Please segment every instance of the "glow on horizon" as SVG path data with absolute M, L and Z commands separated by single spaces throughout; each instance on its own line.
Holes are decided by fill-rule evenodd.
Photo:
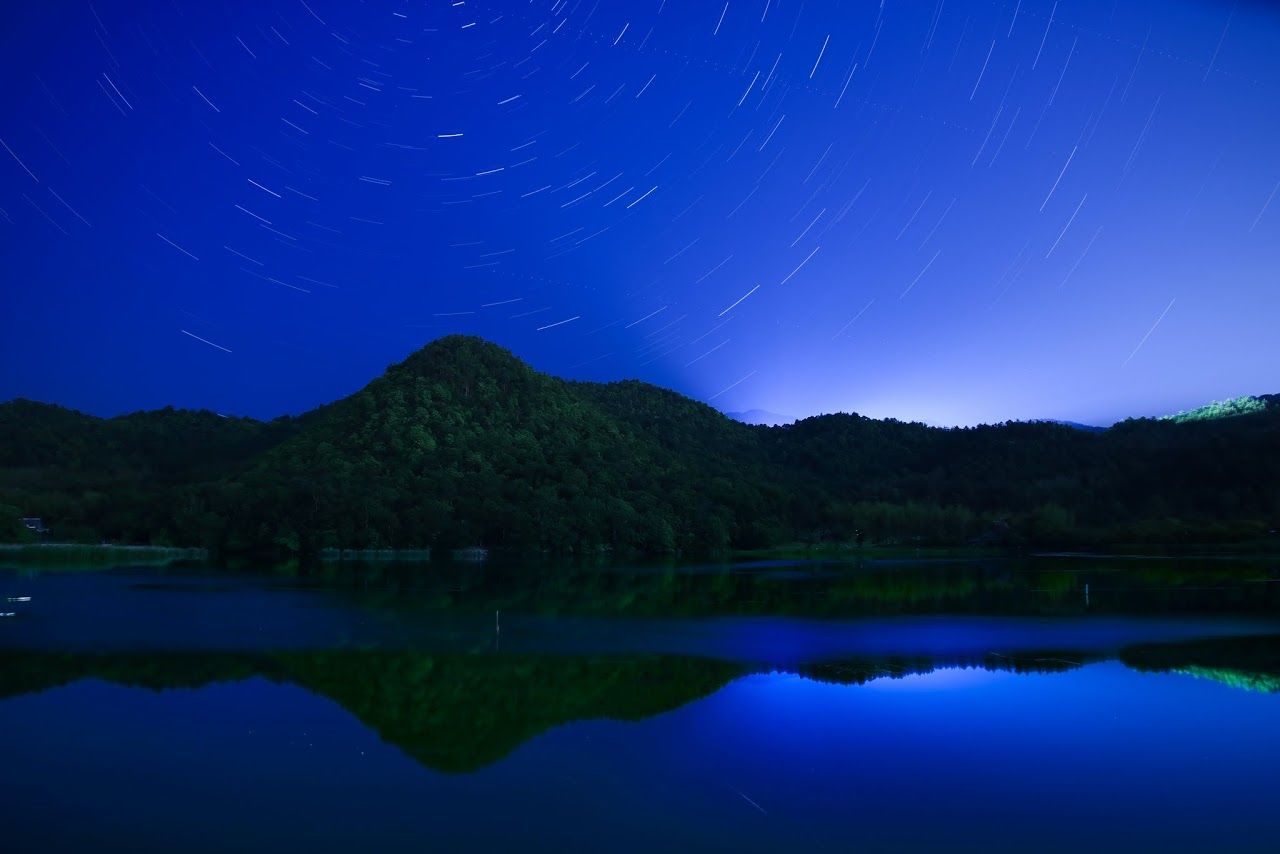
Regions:
M 1280 391 L 1280 288 L 1280 110 L 1280 8 L 1215 0 L 1034 0 L 1013 10 L 999 4 L 856 4 L 819 0 L 760 16 L 738 6 L 528 3 L 523 14 L 464 21 L 461 7 L 421 4 L 392 16 L 376 5 L 310 0 L 320 21 L 294 0 L 216 7 L 143 1 L 99 9 L 27 4 L 1 61 L 11 80 L 0 154 L 0 239 L 12 287 L 0 291 L 0 363 L 23 366 L 0 375 L 0 400 L 22 396 L 106 414 L 170 405 L 265 417 L 307 410 L 363 386 L 390 364 L 445 333 L 480 334 L 548 373 L 588 380 L 642 379 L 731 411 L 758 408 L 798 417 L 839 410 L 945 425 L 1053 418 L 1104 425 L 1129 416 L 1169 413 L 1227 397 Z

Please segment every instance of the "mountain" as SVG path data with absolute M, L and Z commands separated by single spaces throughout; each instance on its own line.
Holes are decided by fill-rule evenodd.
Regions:
M 769 516 L 767 477 L 757 471 L 758 445 L 748 428 L 730 422 L 710 407 L 635 381 L 604 385 L 571 383 L 533 371 L 506 350 L 476 338 L 450 335 L 427 346 L 355 394 L 330 406 L 322 418 L 266 453 L 244 474 L 223 487 L 237 496 L 228 506 L 214 500 L 207 506 L 227 515 L 218 545 L 234 550 L 272 542 L 303 553 L 326 545 L 455 547 L 476 544 L 566 552 L 608 545 L 619 549 L 671 551 L 703 544 L 718 549 L 737 541 L 763 543 L 767 539 L 752 529 Z
M 1260 396 L 1243 396 L 1222 401 L 1217 401 L 1195 409 L 1166 416 L 1162 419 L 1182 423 L 1196 421 L 1216 420 L 1260 413 L 1280 406 L 1280 395 L 1264 395 Z
M 225 418 L 211 412 L 165 409 L 102 419 L 57 406 L 20 399 L 0 405 L 0 542 L 19 538 L 13 517 L 31 515 L 50 520 L 57 539 L 84 542 L 165 543 L 174 541 L 168 533 L 174 526 L 172 499 L 192 484 L 217 481 L 248 467 L 249 462 L 301 428 L 302 419 L 281 418 L 268 423 L 245 418 Z M 178 542 L 193 543 L 198 539 L 185 523 L 181 532 L 173 531 Z
M 1108 428 L 1073 421 L 1057 419 L 1040 419 L 1036 423 L 1048 423 L 1055 424 L 1087 432 L 1097 433 L 1103 432 Z
M 447 773 L 470 773 L 499 761 L 533 737 L 569 722 L 596 719 L 636 721 L 662 714 L 709 695 L 757 668 L 737 661 L 674 655 L 614 653 L 606 655 L 456 652 L 411 649 L 344 648 L 263 652 L 205 650 L 92 652 L 57 652 L 34 649 L 0 649 L 0 700 L 36 694 L 90 678 L 140 690 L 196 689 L 255 678 L 292 686 L 331 700 L 422 766 Z M 1116 660 L 1137 671 L 1205 677 L 1241 690 L 1269 693 L 1280 692 L 1280 667 L 1275 636 L 1261 635 L 1130 645 L 1105 654 L 1093 649 L 1016 650 L 1013 655 L 957 655 L 893 654 L 820 660 L 793 665 L 788 670 L 820 682 L 850 685 L 958 667 L 996 672 L 1050 673 L 1070 670 L 1096 661 Z
M 748 424 L 762 426 L 782 426 L 795 422 L 796 418 L 760 409 L 753 409 L 745 411 L 725 413 L 727 417 Z
M 436 653 L 416 650 L 324 649 L 267 653 L 205 651 L 90 653 L 0 650 L 0 699 L 35 693 L 88 678 L 157 691 L 258 679 L 293 685 L 336 702 L 384 739 L 424 766 L 449 773 L 468 773 L 500 760 L 530 738 L 562 724 L 585 719 L 638 720 L 666 712 L 710 694 L 746 670 L 733 662 L 668 655 L 563 655 Z
M 498 346 L 473 337 L 448 336 L 424 347 L 353 395 L 301 416 L 264 422 L 170 409 L 103 419 L 25 400 L 0 405 L 0 527 L 0 540 L 19 535 L 19 515 L 40 516 L 58 539 L 206 546 L 223 553 L 263 551 L 309 554 L 326 547 L 376 548 L 481 546 L 551 552 L 687 552 L 866 536 L 874 542 L 963 543 L 976 539 L 1061 546 L 1108 542 L 1205 542 L 1263 537 L 1280 520 L 1280 407 L 1269 405 L 1227 419 L 1129 420 L 1095 433 L 1044 421 L 949 429 L 841 413 L 804 419 L 783 430 L 766 430 L 733 420 L 707 405 L 642 382 L 586 383 L 565 381 L 537 372 Z

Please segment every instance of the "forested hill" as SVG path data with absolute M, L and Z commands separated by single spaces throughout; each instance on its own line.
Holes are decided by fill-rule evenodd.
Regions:
M 1095 433 L 1045 421 L 950 430 L 852 415 L 819 416 L 778 428 L 743 424 L 671 391 L 632 381 L 603 384 L 568 382 L 536 372 L 507 351 L 476 338 L 449 335 L 423 348 L 355 394 L 302 416 L 265 422 L 170 409 L 102 419 L 27 400 L 0 404 L 0 541 L 21 536 L 17 516 L 40 516 L 55 539 L 209 546 L 222 552 L 479 545 L 560 552 L 599 550 L 662 552 L 765 546 L 796 540 L 849 539 L 861 530 L 870 541 L 930 544 L 974 541 L 1067 545 L 1113 542 L 1218 541 L 1262 537 L 1280 521 L 1280 404 L 1274 396 L 1233 401 L 1163 420 L 1131 420 Z

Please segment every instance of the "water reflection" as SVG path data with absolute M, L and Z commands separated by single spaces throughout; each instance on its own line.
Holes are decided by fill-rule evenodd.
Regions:
M 291 567 L 231 574 L 196 567 L 84 573 L 0 572 L 0 595 L 24 598 L 0 627 L 0 728 L 18 734 L 0 778 L 0 812 L 24 848 L 87 847 L 104 836 L 140 849 L 231 848 L 246 838 L 315 849 L 530 846 L 652 848 L 664 845 L 750 850 L 789 848 L 798 840 L 834 850 L 948 846 L 954 839 L 985 840 L 995 826 L 1007 850 L 1050 849 L 1043 827 L 1066 849 L 1124 840 L 1137 846 L 1247 848 L 1268 833 L 1263 802 L 1280 778 L 1280 739 L 1273 728 L 1280 685 L 1280 610 L 1271 566 L 1249 563 L 995 561 L 983 563 L 700 567 L 693 570 L 489 567 Z M 1135 829 L 1133 814 L 1165 815 L 1163 824 Z M 83 816 L 78 824 L 57 821 L 69 809 Z
M 710 694 L 754 670 L 741 662 L 672 655 L 617 655 L 439 654 L 413 651 L 337 650 L 255 653 L 170 652 L 99 654 L 0 650 L 0 699 L 47 690 L 89 678 L 157 692 L 259 678 L 296 686 L 333 701 L 421 764 L 440 771 L 471 771 L 498 760 L 535 735 L 570 721 L 599 718 L 638 720 L 668 711 Z M 1140 671 L 1189 674 L 1250 691 L 1280 691 L 1280 636 L 1269 635 L 1123 647 L 1116 658 Z M 971 671 L 1042 674 L 1069 671 L 1106 658 L 1091 651 L 1057 650 L 1006 654 L 993 652 L 978 658 L 906 656 L 849 657 L 802 664 L 791 671 L 810 680 L 853 686 L 939 672 Z
M 391 564 L 325 564 L 303 568 L 292 566 L 276 568 L 278 577 L 343 589 L 369 602 L 397 608 L 432 609 L 504 609 L 524 612 L 645 616 L 784 615 L 828 617 L 936 613 L 1024 614 L 1147 613 L 1275 613 L 1280 610 L 1280 561 L 1220 559 L 1047 558 L 1027 559 L 833 562 L 782 561 L 662 567 L 539 566 L 522 563 L 462 567 Z

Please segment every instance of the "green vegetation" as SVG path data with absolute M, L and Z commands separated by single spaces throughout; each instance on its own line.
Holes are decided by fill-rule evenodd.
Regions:
M 18 507 L 0 504 L 0 542 L 20 544 L 37 542 L 39 536 L 21 523 L 22 514 Z
M 1246 636 L 1226 638 L 1216 638 L 1178 643 L 1140 645 L 1121 650 L 1120 658 L 1127 666 L 1140 670 L 1154 672 L 1174 672 L 1219 682 L 1233 688 L 1265 693 L 1280 691 L 1280 639 L 1275 636 Z
M 451 335 L 425 347 L 352 396 L 302 416 L 267 423 L 171 409 L 104 420 L 25 400 L 0 405 L 0 528 L 20 537 L 16 516 L 40 516 L 58 541 L 202 546 L 221 554 L 272 552 L 313 556 L 326 549 L 452 549 L 468 546 L 562 554 L 684 553 L 763 548 L 788 543 L 865 543 L 909 548 L 962 545 L 1071 548 L 1109 543 L 1228 543 L 1267 538 L 1280 516 L 1280 409 L 1271 398 L 1232 419 L 1131 420 L 1097 433 L 1040 421 L 951 430 L 845 414 L 816 417 L 778 428 L 743 425 L 678 394 L 639 382 L 569 383 L 534 371 L 503 349 L 475 338 Z
M 1259 693 L 1274 693 L 1280 691 L 1280 676 L 1269 674 L 1258 674 L 1228 669 L 1191 666 L 1174 672 L 1198 678 L 1211 680 L 1233 688 Z
M 84 653 L 0 649 L 0 699 L 48 690 L 90 677 L 154 691 L 194 688 L 255 678 L 295 685 L 335 701 L 381 737 L 427 767 L 446 772 L 469 772 L 500 760 L 528 740 L 559 725 L 582 719 L 642 720 L 705 697 L 754 669 L 741 663 L 676 655 L 575 655 L 438 653 L 413 650 L 326 649 L 251 653 L 223 651 Z M 1276 637 L 1257 637 L 1129 647 L 1119 652 L 1120 661 L 1142 671 L 1179 673 L 1217 680 L 1239 689 L 1272 692 L 1277 689 Z M 1059 673 L 1109 657 L 1070 649 L 965 658 L 891 654 L 813 662 L 796 667 L 798 674 L 823 682 L 852 685 L 957 667 L 1016 673 Z
M 449 772 L 469 772 L 497 761 L 537 734 L 573 720 L 602 718 L 637 720 L 671 710 L 715 691 L 743 672 L 743 667 L 727 662 L 676 656 L 589 656 L 436 654 L 413 651 L 318 650 L 269 653 L 189 652 L 94 654 L 0 651 L 0 699 L 45 690 L 90 677 L 153 690 L 187 688 L 259 677 L 295 685 L 334 700 L 389 742 L 427 767 Z
M 1214 420 L 1261 413 L 1276 403 L 1276 395 L 1261 396 L 1243 396 L 1213 403 L 1191 410 L 1180 412 L 1169 416 L 1165 416 L 1164 420 L 1182 423 L 1194 421 Z
M 628 569 L 588 563 L 571 567 L 562 560 L 493 562 L 484 566 L 436 564 L 430 568 L 406 563 L 326 564 L 295 562 L 276 570 L 283 578 L 354 597 L 364 607 L 391 614 L 408 624 L 428 624 L 441 615 L 475 615 L 482 624 L 494 614 L 585 615 L 612 618 L 687 618 L 741 616 L 789 616 L 829 619 L 913 614 L 1075 616 L 1090 614 L 1273 614 L 1280 610 L 1280 585 L 1267 583 L 1273 571 L 1269 562 L 1184 560 L 1088 560 L 1040 558 L 984 560 L 870 560 L 790 565 L 779 560 L 747 564 Z

